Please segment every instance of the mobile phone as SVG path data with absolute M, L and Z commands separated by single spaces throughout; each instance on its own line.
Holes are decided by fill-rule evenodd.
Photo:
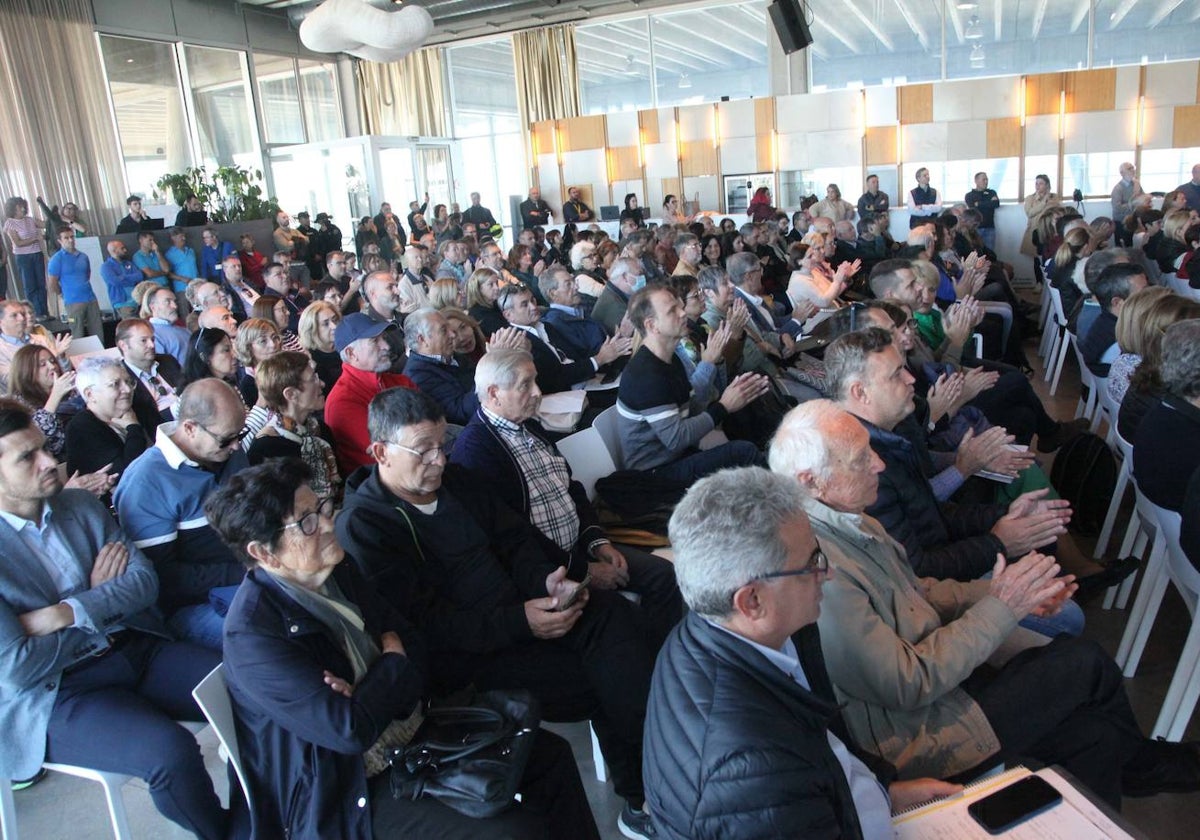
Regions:
M 1038 776 L 1029 776 L 969 805 L 967 811 L 985 830 L 994 835 L 1000 834 L 1060 803 L 1063 797 L 1053 786 Z
M 562 601 L 557 607 L 557 611 L 564 611 L 572 606 L 584 589 L 590 584 L 591 576 L 589 572 L 585 577 Z

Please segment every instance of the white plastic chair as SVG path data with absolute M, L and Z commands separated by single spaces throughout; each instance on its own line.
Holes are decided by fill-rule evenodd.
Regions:
M 1055 326 L 1053 339 L 1047 360 L 1045 380 L 1052 382 L 1049 393 L 1052 397 L 1056 392 L 1064 363 L 1069 350 L 1069 345 L 1073 337 L 1067 329 L 1067 318 L 1063 308 L 1061 293 L 1052 286 L 1047 286 L 1051 296 L 1052 315 Z
M 1096 560 L 1103 557 L 1111 538 L 1119 511 L 1130 483 L 1132 467 L 1132 444 L 1124 440 L 1117 429 L 1114 415 L 1110 422 L 1109 439 L 1115 443 L 1116 453 L 1121 462 L 1109 507 L 1100 533 L 1098 537 L 1093 556 Z M 1106 598 L 1105 609 L 1111 606 L 1111 599 Z
M 1156 511 L 1166 547 L 1166 577 L 1179 591 L 1192 616 L 1189 632 L 1151 736 L 1153 738 L 1163 737 L 1173 742 L 1181 739 L 1200 696 L 1200 669 L 1196 668 L 1200 660 L 1200 623 L 1196 619 L 1197 604 L 1200 599 L 1200 574 L 1184 553 L 1180 544 L 1181 515 L 1158 507 Z
M 1069 343 L 1079 367 L 1081 384 L 1080 397 L 1076 407 L 1075 418 L 1086 418 L 1093 424 L 1088 428 L 1093 434 L 1098 426 L 1096 418 L 1098 402 L 1097 395 L 1098 382 L 1102 381 L 1107 386 L 1107 379 L 1099 380 L 1087 366 L 1075 336 L 1068 332 Z
M 104 350 L 102 339 L 97 336 L 86 336 L 72 339 L 67 350 L 67 356 L 69 357 L 94 353 Z
M 1108 424 L 1108 430 L 1105 439 L 1117 457 L 1121 456 L 1116 440 L 1116 426 L 1119 415 L 1120 405 L 1112 397 L 1109 391 L 1107 378 L 1102 387 L 1098 384 L 1097 396 L 1099 411 L 1103 413 L 1103 418 Z
M 618 427 L 618 407 L 614 405 L 600 413 L 595 419 L 592 426 L 599 434 L 616 468 L 621 469 L 624 465 L 623 455 Z
M 192 690 L 192 695 L 214 731 L 226 758 L 233 767 L 243 791 L 247 804 L 251 803 L 251 796 L 240 757 L 234 715 L 223 672 L 223 664 L 219 664 Z
M 595 499 L 595 485 L 598 480 L 608 476 L 616 471 L 616 466 L 602 436 L 596 428 L 590 427 L 579 431 L 557 442 L 558 450 L 568 462 L 574 479 L 580 482 L 590 499 Z
M 1135 485 L 1137 503 L 1135 520 L 1131 521 L 1130 530 L 1134 528 L 1134 521 L 1140 520 L 1140 529 L 1144 535 L 1153 529 L 1153 538 L 1150 554 L 1145 563 L 1142 582 L 1129 617 L 1115 660 L 1125 676 L 1130 678 L 1134 676 L 1162 600 L 1168 580 L 1166 569 L 1166 539 L 1162 528 L 1158 526 L 1160 508 L 1148 500 Z M 1144 547 L 1145 540 L 1138 538 Z

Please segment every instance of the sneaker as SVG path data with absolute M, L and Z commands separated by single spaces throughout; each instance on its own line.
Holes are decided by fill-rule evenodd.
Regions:
M 13 780 L 11 783 L 11 789 L 15 792 L 27 789 L 35 785 L 47 776 L 47 770 L 43 767 L 32 777 L 22 780 Z
M 643 805 L 643 810 L 634 809 L 630 804 L 626 803 L 623 807 L 617 822 L 619 830 L 623 836 L 632 840 L 648 840 L 657 836 L 649 815 Z

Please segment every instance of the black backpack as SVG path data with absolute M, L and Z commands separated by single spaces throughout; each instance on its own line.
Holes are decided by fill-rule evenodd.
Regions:
M 1081 433 L 1064 444 L 1056 454 L 1049 480 L 1061 497 L 1070 501 L 1073 513 L 1069 528 L 1080 535 L 1096 535 L 1101 529 L 1115 489 L 1119 465 L 1105 441 L 1095 434 Z

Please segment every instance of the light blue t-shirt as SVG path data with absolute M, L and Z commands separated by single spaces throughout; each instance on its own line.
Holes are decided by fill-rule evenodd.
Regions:
M 90 261 L 87 255 L 79 251 L 72 254 L 61 248 L 50 259 L 47 269 L 47 274 L 58 278 L 65 304 L 87 303 L 97 299 L 90 285 Z
M 172 246 L 164 255 L 169 264 L 171 273 L 190 279 L 200 278 L 196 254 L 190 246 L 186 246 L 182 249 Z M 189 281 L 172 280 L 174 291 L 180 292 L 186 290 Z

